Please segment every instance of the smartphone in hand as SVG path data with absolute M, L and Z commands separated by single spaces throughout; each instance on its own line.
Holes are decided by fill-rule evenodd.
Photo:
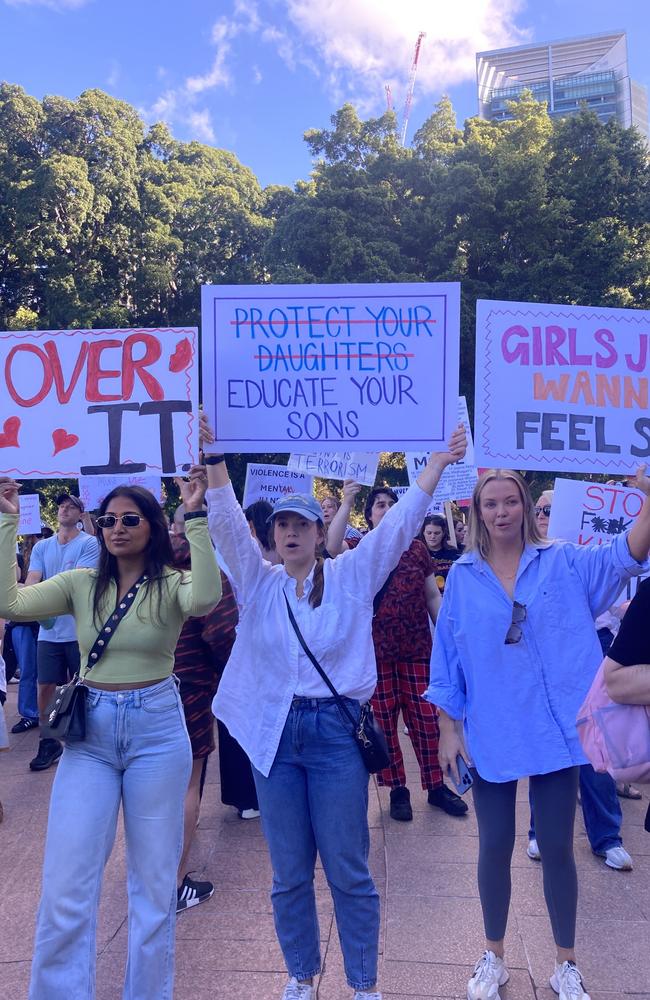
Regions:
M 461 781 L 457 783 L 451 772 L 451 768 L 448 768 L 448 775 L 458 795 L 464 795 L 474 783 L 466 762 L 460 753 L 456 758 L 456 765 Z

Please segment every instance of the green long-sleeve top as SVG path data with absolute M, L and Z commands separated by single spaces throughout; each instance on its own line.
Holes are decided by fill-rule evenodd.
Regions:
M 206 615 L 221 599 L 221 580 L 205 517 L 188 520 L 185 527 L 191 554 L 191 572 L 180 572 L 170 567 L 163 576 L 160 609 L 156 615 L 158 587 L 154 585 L 142 587 L 103 655 L 89 676 L 89 682 L 124 684 L 165 678 L 172 673 L 175 647 L 183 624 L 188 617 Z M 28 621 L 69 614 L 75 618 L 83 672 L 90 651 L 102 626 L 116 606 L 117 595 L 115 582 L 109 585 L 100 613 L 101 620 L 93 621 L 92 602 L 96 571 L 91 569 L 76 569 L 62 572 L 43 582 L 19 590 L 16 585 L 15 550 L 18 515 L 0 514 L 0 616 L 15 621 Z

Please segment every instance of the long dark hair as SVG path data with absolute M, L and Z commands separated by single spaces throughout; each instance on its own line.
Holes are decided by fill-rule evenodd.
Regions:
M 245 509 L 244 513 L 247 521 L 253 525 L 256 537 L 264 551 L 268 551 L 274 547 L 273 538 L 268 519 L 273 512 L 273 507 L 267 500 L 259 500 L 252 503 Z
M 441 528 L 443 533 L 441 548 L 444 548 L 448 546 L 450 540 L 447 519 L 440 515 L 428 515 L 424 520 L 422 529 L 418 537 L 427 545 L 424 534 L 425 528 L 429 525 L 433 525 Z
M 166 572 L 173 571 L 174 557 L 167 524 L 163 511 L 153 494 L 145 488 L 137 486 L 119 486 L 110 492 L 101 503 L 98 516 L 104 515 L 112 500 L 117 497 L 125 497 L 131 500 L 148 522 L 150 529 L 150 537 L 145 553 L 145 572 L 149 579 L 146 585 L 152 616 L 156 624 L 161 624 L 160 610 L 163 592 L 163 578 Z M 98 535 L 100 553 L 96 573 L 96 580 L 93 595 L 93 620 L 96 627 L 101 627 L 101 605 L 112 581 L 118 586 L 118 571 L 117 560 L 108 550 L 104 542 L 103 531 L 99 528 Z M 155 603 L 153 600 L 155 587 Z

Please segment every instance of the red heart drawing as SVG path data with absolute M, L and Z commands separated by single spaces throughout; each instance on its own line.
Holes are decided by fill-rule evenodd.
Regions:
M 183 338 L 178 344 L 169 362 L 169 372 L 178 373 L 187 368 L 192 358 L 192 347 L 188 338 Z
M 20 418 L 14 416 L 6 419 L 3 426 L 3 430 L 0 434 L 0 448 L 7 447 L 14 447 L 18 446 L 18 433 L 21 423 Z
M 79 440 L 78 436 L 74 434 L 69 434 L 62 428 L 57 428 L 52 433 L 52 438 L 54 445 L 53 457 L 61 451 L 74 446 Z

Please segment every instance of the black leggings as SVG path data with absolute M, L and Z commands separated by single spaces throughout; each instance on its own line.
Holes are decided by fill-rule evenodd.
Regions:
M 577 876 L 573 850 L 573 834 L 579 771 L 577 766 L 529 778 L 531 799 L 536 820 L 536 834 L 542 861 L 544 892 L 556 946 L 570 950 L 574 945 L 577 904 Z M 473 796 L 479 831 L 478 882 L 486 936 L 488 941 L 501 941 L 505 935 L 511 892 L 511 860 L 515 842 L 515 812 L 517 781 L 498 783 L 484 781 L 473 768 Z

